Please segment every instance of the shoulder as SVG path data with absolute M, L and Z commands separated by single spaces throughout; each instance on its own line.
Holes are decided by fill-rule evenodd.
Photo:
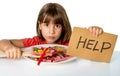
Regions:
M 35 41 L 38 40 L 36 41 L 40 40 L 38 36 L 35 36 L 31 38 L 23 38 L 22 41 Z
M 26 38 L 22 39 L 22 41 L 24 45 L 24 47 L 27 47 L 35 45 L 43 44 L 47 43 L 45 41 L 40 39 L 38 36 L 35 36 L 31 38 Z

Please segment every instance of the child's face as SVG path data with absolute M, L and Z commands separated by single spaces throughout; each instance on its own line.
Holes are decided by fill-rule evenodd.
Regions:
M 60 24 L 55 24 L 53 23 L 55 22 L 51 21 L 48 23 L 41 23 L 39 26 L 40 31 L 41 30 L 42 37 L 43 36 L 47 43 L 51 43 L 49 44 L 55 43 L 56 39 L 57 41 L 61 35 L 62 29 L 62 25 Z

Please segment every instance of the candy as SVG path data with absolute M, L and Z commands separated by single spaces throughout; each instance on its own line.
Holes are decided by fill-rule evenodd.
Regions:
M 33 59 L 36 61 L 39 59 L 35 58 Z
M 34 47 L 34 51 L 38 51 L 39 49 L 40 48 Z
M 56 62 L 66 60 L 66 58 L 71 57 L 70 55 L 66 55 L 66 49 L 64 47 L 60 47 L 56 46 L 54 47 L 33 47 L 33 54 L 38 55 L 38 56 L 43 54 L 44 50 L 47 49 L 46 52 L 46 53 L 43 57 L 42 62 Z M 35 61 L 38 61 L 40 59 L 38 58 L 34 58 Z
M 39 48 L 38 52 L 41 53 L 44 51 L 40 49 Z

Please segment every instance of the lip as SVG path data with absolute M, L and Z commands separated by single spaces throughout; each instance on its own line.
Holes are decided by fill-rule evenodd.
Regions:
M 48 36 L 49 39 L 54 40 L 56 38 L 53 36 Z

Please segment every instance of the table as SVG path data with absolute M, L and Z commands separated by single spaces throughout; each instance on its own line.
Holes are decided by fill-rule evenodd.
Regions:
M 41 63 L 39 67 L 37 64 L 37 62 L 23 58 L 15 60 L 8 59 L 4 58 L 5 59 L 1 58 L 0 61 L 0 76 L 120 76 L 120 51 L 114 51 L 113 55 L 112 56 L 111 62 L 110 63 L 98 62 L 82 59 L 78 58 L 69 62 L 58 64 L 53 64 Z

